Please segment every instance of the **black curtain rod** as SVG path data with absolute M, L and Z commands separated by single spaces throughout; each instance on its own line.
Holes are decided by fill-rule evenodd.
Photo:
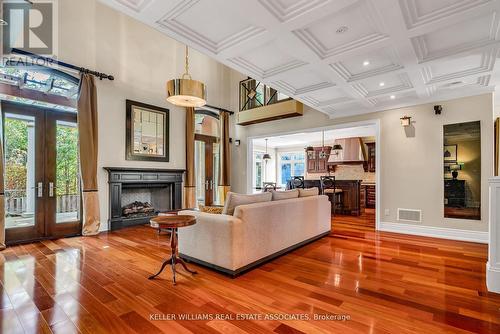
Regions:
M 233 113 L 235 112 L 222 108 L 213 106 L 206 104 L 205 106 L 209 108 L 215 109 L 223 112 L 227 112 L 231 115 L 235 114 Z M 201 108 L 203 108 L 202 106 Z
M 26 51 L 14 48 L 13 48 L 11 53 L 27 56 L 33 58 L 42 60 L 46 63 L 50 63 L 55 64 L 71 69 L 78 71 L 82 73 L 90 74 L 99 78 L 100 80 L 105 79 L 114 80 L 114 76 L 99 72 L 95 71 L 82 67 L 80 67 L 60 61 L 50 58 L 45 57 Z

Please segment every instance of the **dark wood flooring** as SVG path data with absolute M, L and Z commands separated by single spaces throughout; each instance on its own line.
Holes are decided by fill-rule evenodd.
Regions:
M 7 333 L 182 333 L 496 333 L 500 333 L 500 295 L 486 292 L 485 279 L 486 245 L 378 232 L 373 230 L 373 215 L 368 212 L 359 218 L 335 216 L 331 235 L 264 265 L 236 279 L 232 279 L 206 269 L 192 265 L 200 273 L 194 277 L 179 269 L 178 286 L 171 286 L 170 271 L 166 270 L 158 279 L 151 281 L 146 278 L 157 270 L 162 259 L 168 256 L 168 237 L 146 227 L 131 228 L 87 238 L 80 237 L 15 246 L 0 253 L 0 333 Z M 268 318 L 264 320 L 240 320 L 235 317 L 244 315 Z M 198 320 L 181 320 L 180 316 L 187 313 L 192 317 L 206 317 Z M 313 320 L 315 314 L 329 319 Z M 301 322 L 297 317 L 311 317 Z

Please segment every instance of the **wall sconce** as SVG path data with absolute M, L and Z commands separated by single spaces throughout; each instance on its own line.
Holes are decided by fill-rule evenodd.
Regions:
M 410 126 L 411 122 L 411 117 L 407 116 L 404 116 L 400 118 L 401 124 L 403 127 L 407 127 Z

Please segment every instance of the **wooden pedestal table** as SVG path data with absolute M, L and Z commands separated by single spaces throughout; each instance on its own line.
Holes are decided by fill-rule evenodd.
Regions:
M 188 272 L 192 274 L 197 274 L 197 272 L 192 270 L 188 269 L 186 265 L 182 259 L 178 257 L 178 244 L 177 229 L 180 228 L 196 224 L 196 219 L 194 216 L 184 215 L 174 215 L 170 216 L 159 216 L 151 219 L 150 223 L 152 227 L 160 229 L 169 229 L 171 233 L 170 241 L 170 245 L 172 253 L 172 256 L 168 259 L 164 261 L 158 273 L 149 277 L 149 279 L 153 279 L 160 274 L 170 262 L 172 270 L 173 276 L 173 284 L 176 285 L 176 269 L 175 267 L 177 263 L 180 263 L 184 269 Z

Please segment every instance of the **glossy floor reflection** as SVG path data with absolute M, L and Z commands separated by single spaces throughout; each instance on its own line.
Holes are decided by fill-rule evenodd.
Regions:
M 168 256 L 168 237 L 145 227 L 131 228 L 94 237 L 62 239 L 12 247 L 0 253 L 1 264 L 0 333 L 160 333 L 340 333 L 464 333 L 469 332 L 500 333 L 500 296 L 486 292 L 484 275 L 487 252 L 486 245 L 377 232 L 373 232 L 373 214 L 368 213 L 359 218 L 335 217 L 331 235 L 262 266 L 234 280 L 194 265 L 200 274 L 192 276 L 179 270 L 178 285 L 173 288 L 169 271 L 165 271 L 158 279 L 150 281 L 146 278 L 156 271 L 162 259 Z M 233 315 L 260 313 L 327 315 L 338 314 L 350 316 L 350 320 L 339 321 L 333 320 L 300 321 L 286 320 L 247 321 L 208 319 L 190 321 L 178 319 L 180 313 Z M 171 320 L 171 314 L 178 315 L 176 320 Z

